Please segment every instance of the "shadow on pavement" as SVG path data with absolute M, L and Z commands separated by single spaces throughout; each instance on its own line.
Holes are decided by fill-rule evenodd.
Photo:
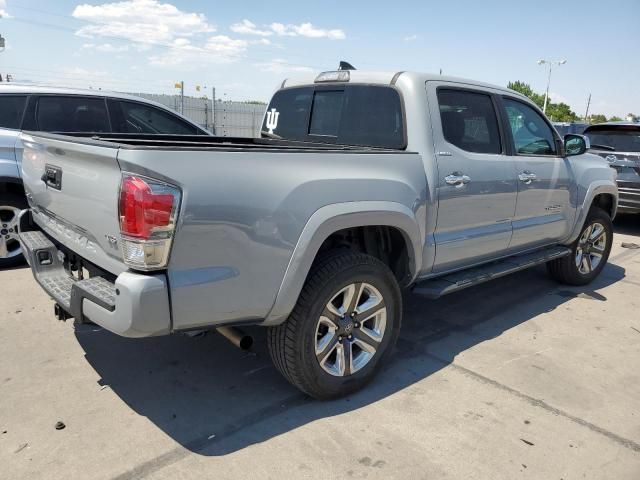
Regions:
M 223 455 L 269 439 L 318 419 L 349 412 L 393 394 L 445 367 L 462 351 L 502 333 L 542 313 L 553 310 L 575 296 L 585 296 L 595 301 L 607 301 L 596 291 L 624 278 L 624 269 L 616 265 L 614 257 L 593 285 L 581 288 L 560 286 L 546 276 L 544 267 L 522 272 L 433 301 L 406 295 L 403 327 L 396 351 L 391 361 L 371 385 L 349 398 L 331 402 L 317 402 L 309 399 L 287 383 L 272 366 L 266 347 L 264 328 L 253 328 L 256 337 L 255 351 L 249 354 L 240 351 L 214 332 L 202 338 L 193 338 L 179 335 L 144 339 L 124 339 L 91 326 L 78 326 L 76 334 L 88 361 L 101 377 L 101 383 L 108 386 L 134 411 L 146 417 L 187 450 L 203 455 Z M 453 332 L 463 332 L 445 342 L 437 342 Z
M 640 237 L 640 218 L 640 214 L 624 214 L 616 216 L 614 223 L 614 232 L 627 235 L 634 235 Z

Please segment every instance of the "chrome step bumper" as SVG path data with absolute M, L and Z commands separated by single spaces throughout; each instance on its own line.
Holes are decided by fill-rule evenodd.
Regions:
M 87 319 L 119 335 L 129 337 L 142 337 L 167 334 L 171 331 L 168 285 L 165 274 L 140 274 L 132 272 L 123 272 L 112 282 L 105 278 L 98 276 L 80 280 L 70 275 L 63 262 L 64 256 L 52 241 L 41 230 L 19 232 L 19 239 L 25 257 L 37 282 L 60 307 L 56 308 L 59 318 L 73 317 L 81 321 Z

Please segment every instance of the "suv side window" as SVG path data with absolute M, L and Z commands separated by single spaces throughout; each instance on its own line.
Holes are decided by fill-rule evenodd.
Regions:
M 26 95 L 0 95 L 0 128 L 20 129 L 25 105 L 26 103 Z
M 36 112 L 36 119 L 39 130 L 49 132 L 69 132 L 87 133 L 111 132 L 104 99 L 97 97 L 69 96 L 52 95 L 39 97 Z
M 503 97 L 503 100 L 512 136 L 516 154 L 521 155 L 556 155 L 555 137 L 551 128 L 545 120 L 536 110 L 522 102 L 508 98 Z
M 114 133 L 168 134 L 198 135 L 202 133 L 194 126 L 171 114 L 151 105 L 147 105 L 137 102 L 109 99 L 109 108 L 111 116 Z
M 490 95 L 478 92 L 439 88 L 437 93 L 443 132 L 446 141 L 468 152 L 492 154 L 501 154 L 502 150 L 497 115 Z

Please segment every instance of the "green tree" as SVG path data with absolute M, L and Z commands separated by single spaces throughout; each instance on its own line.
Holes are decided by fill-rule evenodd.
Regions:
M 605 123 L 607 120 L 606 116 L 602 114 L 593 114 L 589 116 L 588 123 L 593 124 L 601 123 Z
M 613 116 L 609 118 L 608 121 L 613 122 L 618 121 L 622 121 L 623 119 L 621 117 L 615 116 Z
M 562 103 L 553 103 L 549 102 L 547 106 L 546 113 L 547 117 L 553 121 L 560 122 L 574 122 L 580 119 L 571 109 L 568 104 Z
M 507 88 L 511 89 L 515 91 L 524 95 L 533 101 L 539 108 L 543 108 L 544 102 L 544 95 L 539 94 L 534 92 L 530 86 L 530 85 L 521 81 L 517 81 L 513 82 L 508 82 Z
M 565 103 L 554 103 L 549 100 L 547 103 L 546 113 L 547 117 L 553 121 L 562 122 L 574 122 L 579 119 L 578 115 Z M 544 104 L 544 94 L 540 94 L 533 91 L 529 84 L 521 81 L 516 81 L 514 82 L 509 82 L 507 87 L 526 96 L 534 102 L 539 108 L 543 108 Z

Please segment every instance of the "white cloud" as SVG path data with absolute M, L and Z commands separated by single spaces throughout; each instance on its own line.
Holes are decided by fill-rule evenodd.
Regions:
M 6 0 L 0 0 L 0 17 L 7 18 L 13 18 L 9 14 L 6 9 Z
M 195 67 L 203 63 L 228 63 L 239 60 L 246 51 L 248 44 L 246 40 L 233 39 L 223 35 L 209 37 L 203 47 L 193 45 L 189 39 L 183 38 L 176 38 L 168 51 L 150 57 L 151 64 L 159 66 L 174 66 L 186 64 L 190 64 Z
M 241 34 L 253 35 L 264 36 L 269 36 L 273 35 L 273 32 L 269 30 L 261 30 L 257 28 L 256 24 L 255 24 L 247 19 L 245 19 L 241 22 L 230 25 L 230 30 L 236 33 Z
M 409 42 L 414 41 L 418 39 L 418 35 L 414 34 L 406 36 L 403 39 L 404 41 Z
M 92 23 L 80 28 L 75 34 L 84 37 L 114 37 L 127 39 L 133 42 L 150 44 L 157 43 L 172 43 L 175 38 L 216 31 L 208 22 L 204 14 L 183 12 L 173 5 L 155 0 L 130 0 L 125 1 L 96 5 L 82 4 L 77 6 L 72 13 L 72 17 Z
M 289 72 L 298 73 L 309 73 L 313 71 L 311 67 L 296 65 L 289 64 L 283 59 L 275 59 L 269 62 L 258 63 L 254 65 L 261 69 L 261 70 L 265 72 L 269 72 L 281 74 Z
M 344 31 L 339 29 L 323 29 L 314 27 L 311 23 L 307 22 L 299 25 L 287 24 L 288 25 L 276 22 L 270 25 L 271 30 L 278 36 L 300 36 L 312 38 L 326 38 L 334 40 L 341 40 L 346 38 L 346 35 Z
M 87 43 L 82 45 L 82 49 L 87 49 L 105 53 L 116 53 L 125 52 L 129 50 L 129 45 L 123 45 L 117 46 L 109 43 L 99 44 Z
M 107 72 L 99 70 L 89 70 L 79 67 L 66 67 L 59 70 L 64 76 L 69 76 L 80 77 L 76 80 L 84 80 L 88 77 L 102 77 L 107 76 Z
M 298 25 L 275 22 L 269 25 L 265 25 L 260 28 L 254 23 L 247 19 L 243 19 L 241 22 L 232 24 L 230 27 L 231 31 L 238 34 L 251 35 L 266 37 L 274 35 L 295 37 L 299 36 L 313 38 L 326 38 L 336 40 L 341 40 L 346 38 L 345 31 L 338 29 L 324 29 L 315 27 L 312 23 L 306 22 Z

